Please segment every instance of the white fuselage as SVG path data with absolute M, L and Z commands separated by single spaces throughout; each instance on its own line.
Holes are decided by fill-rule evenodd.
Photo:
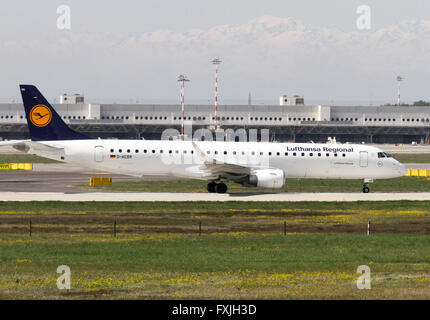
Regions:
M 270 143 L 266 142 L 229 142 L 142 140 L 100 140 L 80 140 L 48 141 L 39 143 L 63 149 L 59 151 L 53 147 L 53 151 L 28 150 L 30 152 L 53 159 L 77 164 L 91 168 L 116 173 L 140 177 L 147 175 L 167 175 L 188 178 L 211 180 L 219 178 L 215 176 L 208 177 L 200 169 L 205 162 L 216 160 L 220 163 L 226 163 L 254 169 L 275 168 L 283 170 L 286 178 L 326 178 L 349 179 L 382 179 L 403 176 L 407 171 L 403 165 L 391 157 L 378 157 L 379 149 L 371 146 L 351 144 Z

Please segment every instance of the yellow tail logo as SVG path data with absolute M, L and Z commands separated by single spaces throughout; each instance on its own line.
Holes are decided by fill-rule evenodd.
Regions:
M 42 104 L 41 104 L 34 106 L 31 110 L 29 115 L 30 117 L 30 121 L 36 126 L 40 127 L 44 127 L 48 125 L 51 122 L 52 118 L 52 114 L 50 109 L 46 106 Z

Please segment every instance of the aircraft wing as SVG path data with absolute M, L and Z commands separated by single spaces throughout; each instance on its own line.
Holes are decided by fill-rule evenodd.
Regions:
M 59 146 L 51 145 L 46 144 L 29 140 L 10 140 L 6 141 L 0 141 L 0 147 L 3 146 L 11 146 L 20 151 L 25 152 L 33 151 L 50 152 L 55 152 L 63 150 L 65 148 Z
M 55 152 L 59 151 L 64 150 L 64 147 L 62 146 L 56 146 L 54 145 L 41 143 L 32 141 L 29 141 L 24 143 L 32 149 L 32 150 L 44 152 Z
M 217 159 L 210 158 L 199 148 L 195 142 L 192 143 L 197 154 L 203 162 L 199 169 L 204 173 L 205 177 L 210 178 L 217 179 L 221 177 L 231 180 L 237 180 L 246 176 L 250 174 L 252 168 L 238 164 L 230 163 Z
M 7 140 L 5 141 L 0 141 L 0 147 L 3 146 L 12 146 L 23 145 L 25 144 L 23 143 L 31 140 Z

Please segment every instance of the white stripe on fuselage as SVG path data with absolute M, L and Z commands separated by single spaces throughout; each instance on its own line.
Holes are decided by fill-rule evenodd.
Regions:
M 200 141 L 195 143 L 199 150 L 209 159 L 215 159 L 232 164 L 255 168 L 276 168 L 284 170 L 286 178 L 336 178 L 340 179 L 389 178 L 405 175 L 405 167 L 393 158 L 378 158 L 379 149 L 371 146 L 351 144 L 319 144 L 248 142 L 218 142 Z M 51 158 L 77 164 L 91 168 L 140 177 L 144 175 L 168 175 L 195 178 L 199 178 L 199 174 L 190 169 L 200 168 L 204 159 L 195 149 L 191 141 L 129 140 L 100 140 L 91 140 L 46 141 L 41 143 L 63 148 L 65 153 L 49 154 L 39 154 Z

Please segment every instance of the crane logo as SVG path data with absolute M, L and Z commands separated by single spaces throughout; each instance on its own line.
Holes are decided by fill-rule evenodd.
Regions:
M 48 125 L 51 122 L 52 118 L 52 112 L 47 106 L 40 104 L 33 107 L 30 112 L 30 120 L 35 126 L 40 127 L 44 127 Z

